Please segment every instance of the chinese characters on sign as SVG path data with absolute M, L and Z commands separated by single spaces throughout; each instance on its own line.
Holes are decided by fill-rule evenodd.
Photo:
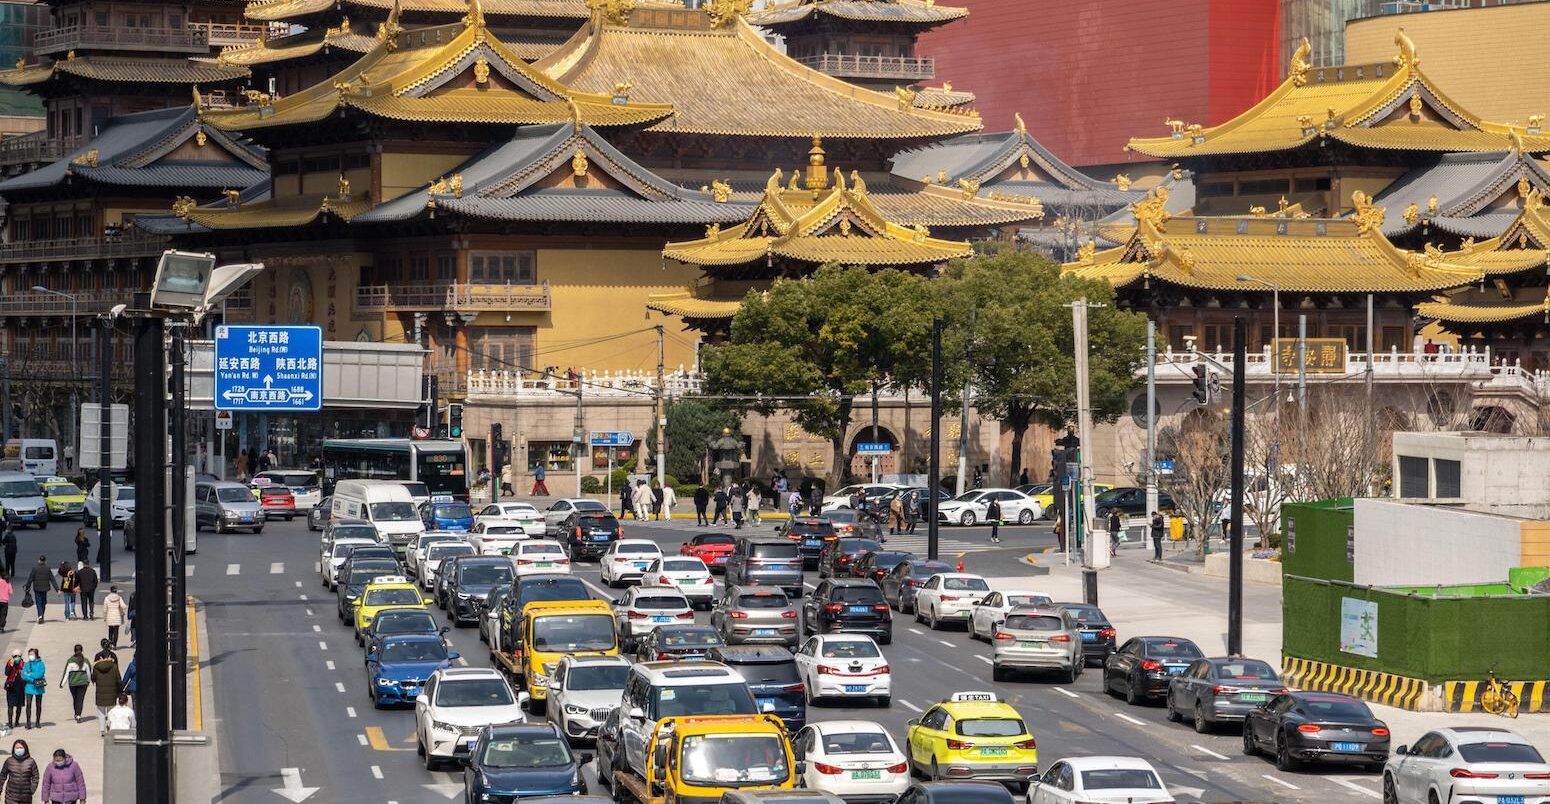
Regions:
M 320 327 L 312 326 L 249 326 L 228 325 L 217 328 L 215 338 L 214 400 L 216 409 L 225 410 L 262 410 L 317 411 L 322 405 L 322 339 Z
M 1303 363 L 1308 374 L 1342 374 L 1346 372 L 1347 344 L 1344 338 L 1308 338 L 1303 341 L 1305 348 Z M 1275 339 L 1273 374 L 1295 374 L 1299 371 L 1297 339 Z
M 1352 654 L 1375 658 L 1378 654 L 1378 606 L 1376 602 L 1347 597 L 1342 597 L 1341 604 L 1340 651 Z

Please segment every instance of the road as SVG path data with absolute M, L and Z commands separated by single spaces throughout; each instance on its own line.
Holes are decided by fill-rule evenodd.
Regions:
M 213 716 L 221 741 L 222 792 L 217 801 L 229 804 L 268 804 L 304 795 L 309 802 L 429 802 L 450 800 L 462 795 L 461 772 L 425 772 L 414 751 L 412 710 L 377 711 L 367 698 L 362 652 L 336 617 L 334 595 L 323 588 L 316 570 L 318 538 L 301 520 L 271 522 L 262 535 L 200 533 L 198 554 L 190 558 L 189 592 L 203 602 L 210 650 L 203 667 L 213 675 L 216 701 L 206 703 L 207 718 Z M 1102 693 L 1096 668 L 1070 686 L 1036 678 L 1000 683 L 990 681 L 989 647 L 958 631 L 931 632 L 907 617 L 895 623 L 895 642 L 885 650 L 894 668 L 894 700 L 891 709 L 818 707 L 809 715 L 814 719 L 864 718 L 879 721 L 902 741 L 909 719 L 950 691 L 990 688 L 1022 711 L 1038 740 L 1042 766 L 1064 756 L 1110 754 L 1144 756 L 1154 763 L 1179 800 L 1314 802 L 1378 798 L 1377 778 L 1342 769 L 1283 775 L 1264 759 L 1242 756 L 1236 729 L 1205 736 L 1166 721 L 1161 707 L 1130 707 Z M 961 552 L 969 570 L 993 577 L 1018 574 L 1020 556 L 1055 542 L 1047 527 L 1003 528 L 1004 545 L 990 545 L 987 529 L 942 529 L 942 556 L 952 559 Z M 22 534 L 22 559 L 29 560 L 41 549 L 65 556 L 74 526 L 59 522 L 47 530 Z M 673 551 L 693 526 L 625 521 L 626 536 L 652 538 Z M 470 665 L 487 666 L 490 658 L 474 627 L 451 631 L 454 647 Z M 889 545 L 924 551 L 924 529 L 916 537 L 891 539 Z M 585 564 L 576 572 L 604 596 L 595 565 Z M 287 774 L 299 774 L 300 788 L 281 796 Z M 123 554 L 120 568 L 132 569 L 132 554 Z M 1121 640 L 1130 635 L 1119 621 Z

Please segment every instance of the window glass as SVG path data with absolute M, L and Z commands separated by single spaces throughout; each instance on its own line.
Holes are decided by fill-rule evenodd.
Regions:
M 1081 776 L 1083 789 L 1087 791 L 1114 789 L 1137 789 L 1160 790 L 1163 786 L 1154 772 L 1144 769 L 1099 769 L 1097 770 L 1082 771 Z
M 1534 746 L 1515 742 L 1483 742 L 1481 743 L 1467 743 L 1459 745 L 1459 753 L 1466 762 L 1475 763 L 1507 763 L 1540 764 L 1545 761 Z
M 972 718 L 958 721 L 956 730 L 958 734 L 965 736 L 994 737 L 1009 737 L 1018 736 L 1026 733 L 1026 727 L 1021 719 L 1015 718 Z
M 821 653 L 822 657 L 846 659 L 855 658 L 875 658 L 881 655 L 877 646 L 869 640 L 844 640 L 824 643 Z
M 508 706 L 514 703 L 509 687 L 504 681 L 498 678 L 481 678 L 477 679 L 461 679 L 454 681 L 445 681 L 438 686 L 435 705 L 445 707 Z
M 887 734 L 880 731 L 874 732 L 858 732 L 824 735 L 823 740 L 825 754 L 890 754 L 894 749 Z

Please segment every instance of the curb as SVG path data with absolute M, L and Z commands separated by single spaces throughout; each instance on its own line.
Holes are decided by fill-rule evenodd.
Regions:
M 1442 681 L 1442 704 L 1444 711 L 1464 713 L 1485 711 L 1481 708 L 1481 697 L 1487 682 L 1482 680 Z M 1507 682 L 1520 701 L 1520 713 L 1538 713 L 1550 711 L 1550 701 L 1546 701 L 1546 692 L 1549 680 Z
M 1282 666 L 1283 680 L 1288 686 L 1303 690 L 1338 693 L 1375 703 L 1411 711 L 1434 711 L 1438 709 L 1432 686 L 1425 680 L 1292 657 L 1284 655 Z

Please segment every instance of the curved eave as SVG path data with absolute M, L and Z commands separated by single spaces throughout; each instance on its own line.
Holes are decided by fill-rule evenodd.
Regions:
M 1550 302 L 1543 301 L 1488 303 L 1473 303 L 1450 300 L 1445 302 L 1426 302 L 1417 306 L 1418 316 L 1448 324 L 1500 324 L 1516 322 L 1534 318 L 1542 318 L 1550 309 Z
M 904 24 L 931 27 L 966 17 L 970 10 L 962 7 L 938 6 L 914 0 L 893 0 L 889 3 L 875 0 L 820 0 L 811 2 L 774 6 L 748 16 L 749 23 L 779 32 L 781 26 L 798 22 L 820 15 L 831 16 L 841 20 L 881 24 Z
M 1399 124 L 1370 128 L 1341 126 L 1326 131 L 1329 137 L 1359 148 L 1437 152 L 1475 152 L 1500 150 L 1506 144 L 1507 134 L 1487 131 L 1460 130 L 1438 126 L 1422 126 L 1410 127 Z M 1525 151 L 1538 152 L 1550 150 L 1550 137 L 1534 135 L 1522 137 Z
M 703 299 L 682 294 L 649 297 L 646 305 L 647 309 L 692 320 L 708 320 L 713 321 L 733 319 L 742 306 L 742 300 Z

